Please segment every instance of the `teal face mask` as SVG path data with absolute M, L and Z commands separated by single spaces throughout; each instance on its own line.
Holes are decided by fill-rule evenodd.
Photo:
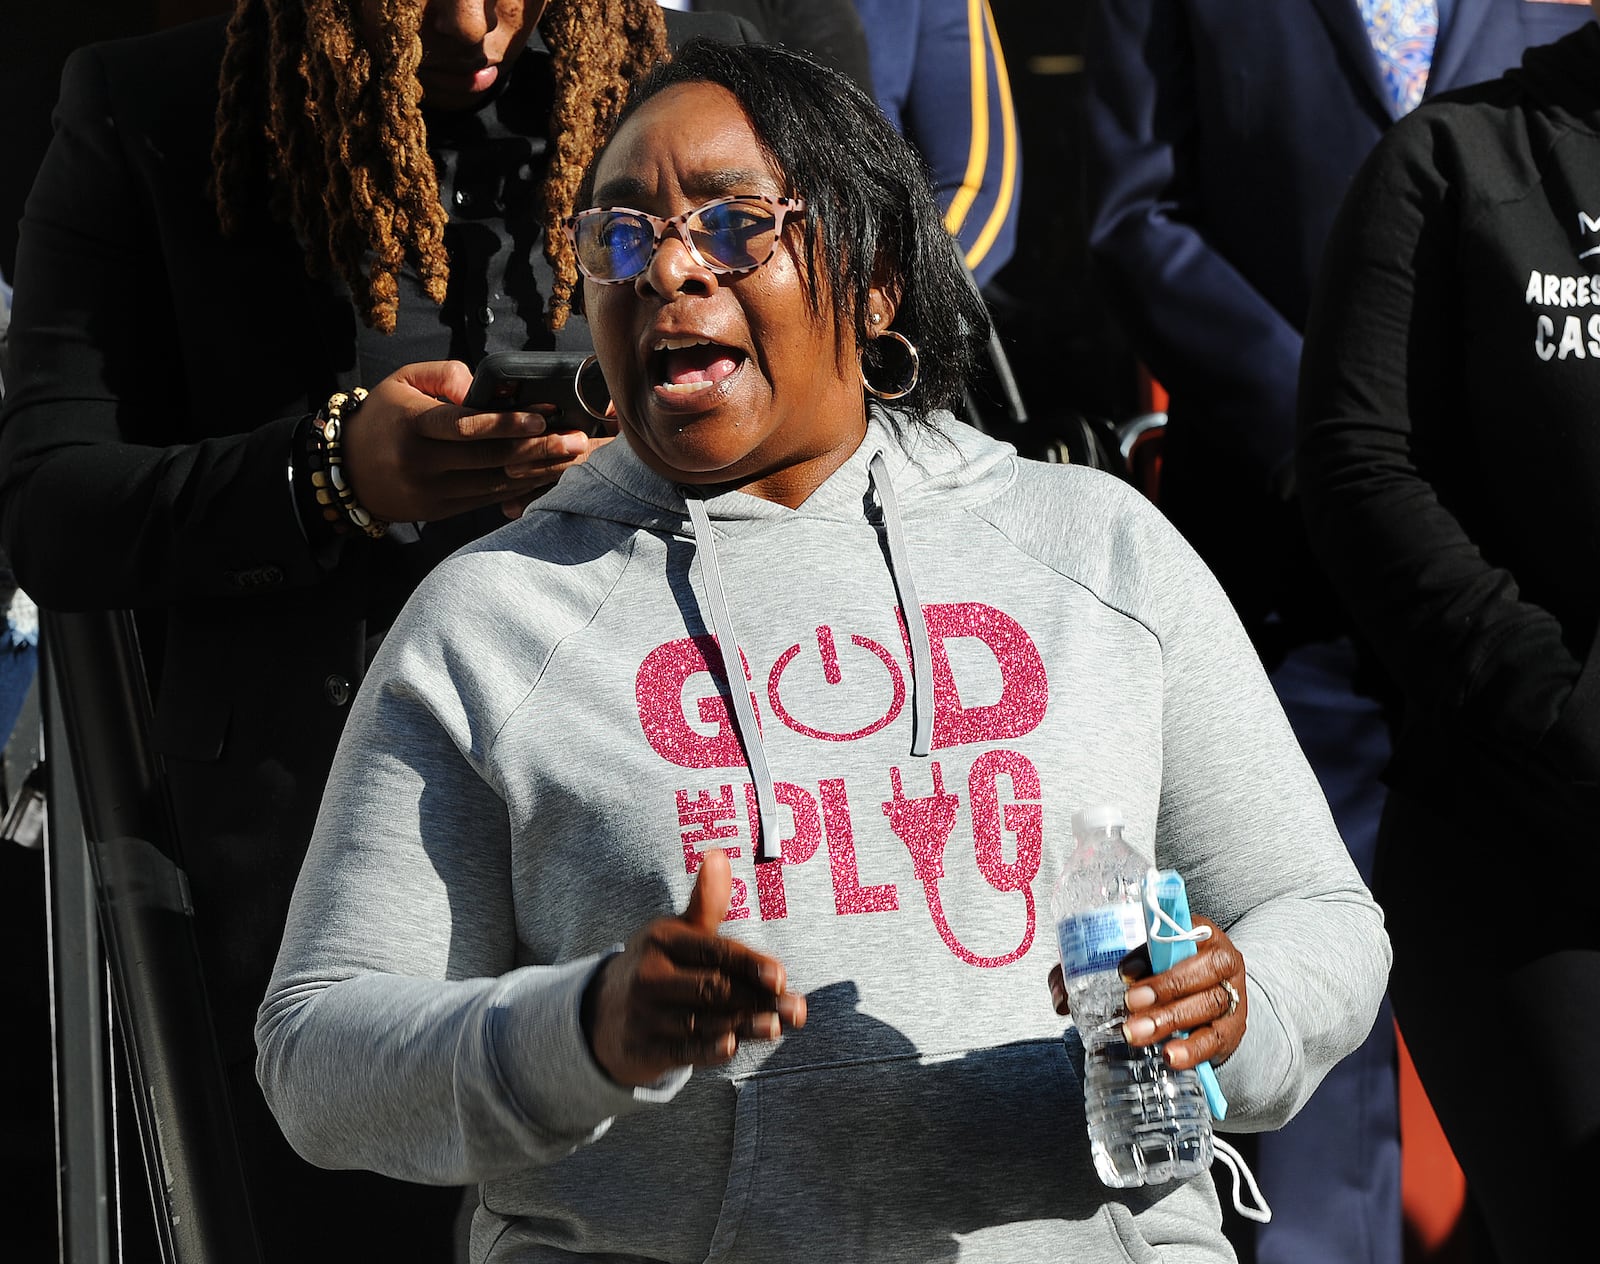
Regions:
M 1209 927 L 1193 927 L 1183 877 L 1175 870 L 1159 870 L 1148 869 L 1143 884 L 1143 896 L 1148 924 L 1147 944 L 1153 973 L 1160 973 L 1197 952 L 1196 943 L 1211 937 Z M 1233 1172 L 1233 1205 L 1244 1217 L 1262 1223 L 1270 1221 L 1272 1214 L 1250 1170 L 1236 1150 L 1219 1137 L 1213 1136 L 1213 1152 Z M 1214 1121 L 1222 1121 L 1228 1106 L 1209 1060 L 1195 1067 Z M 1242 1201 L 1241 1180 L 1248 1185 L 1255 1205 L 1247 1205 Z

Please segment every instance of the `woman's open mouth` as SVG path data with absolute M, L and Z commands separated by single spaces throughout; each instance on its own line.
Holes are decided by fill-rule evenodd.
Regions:
M 732 379 L 748 359 L 744 352 L 697 337 L 659 339 L 652 350 L 649 366 L 653 392 L 658 400 L 671 406 L 697 405 L 709 402 L 713 395 L 725 393 Z

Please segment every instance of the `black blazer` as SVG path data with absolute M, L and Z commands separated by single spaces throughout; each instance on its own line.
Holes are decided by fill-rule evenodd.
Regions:
M 357 316 L 341 283 L 309 279 L 292 233 L 270 222 L 235 240 L 221 237 L 208 189 L 211 138 L 225 23 L 211 19 L 147 37 L 81 48 L 66 64 L 55 132 L 22 219 L 0 438 L 0 541 L 25 589 L 43 606 L 62 610 L 134 608 L 154 692 L 156 748 L 165 761 L 225 1058 L 253 1058 L 252 1028 L 336 741 L 367 660 L 368 613 L 405 595 L 384 590 L 371 543 L 352 536 L 329 566 L 312 556 L 289 500 L 286 469 L 292 431 L 336 388 L 357 384 Z M 666 14 L 674 43 L 699 34 L 748 43 L 755 33 L 733 16 Z

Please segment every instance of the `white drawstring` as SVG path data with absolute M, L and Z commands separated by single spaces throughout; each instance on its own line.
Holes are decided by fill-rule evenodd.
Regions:
M 1269 1223 L 1272 1218 L 1272 1211 L 1263 1196 L 1253 1174 L 1238 1151 L 1220 1137 L 1212 1135 L 1214 1157 L 1223 1161 L 1232 1174 L 1233 1180 L 1232 1198 L 1235 1209 L 1242 1216 L 1258 1223 Z M 1247 1185 L 1256 1206 L 1246 1206 L 1241 1199 L 1241 1181 Z
M 736 637 L 722 584 L 711 522 L 698 492 L 692 488 L 682 488 L 705 584 L 707 607 L 730 696 L 731 715 L 749 767 L 757 798 L 759 830 L 756 846 L 757 859 L 772 862 L 782 857 L 775 783 L 768 765 L 744 667 L 744 655 Z
M 930 639 L 923 611 L 913 581 L 896 493 L 882 452 L 876 452 L 869 461 L 870 484 L 880 503 L 891 576 L 897 592 L 911 653 L 913 685 L 913 739 L 910 753 L 914 756 L 927 756 L 931 748 L 934 720 L 934 689 Z

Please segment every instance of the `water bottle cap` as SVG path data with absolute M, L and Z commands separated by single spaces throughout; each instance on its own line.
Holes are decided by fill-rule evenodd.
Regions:
M 1125 821 L 1121 806 L 1112 804 L 1102 804 L 1083 807 L 1074 813 L 1072 819 L 1072 828 L 1075 835 L 1099 829 L 1124 827 Z

